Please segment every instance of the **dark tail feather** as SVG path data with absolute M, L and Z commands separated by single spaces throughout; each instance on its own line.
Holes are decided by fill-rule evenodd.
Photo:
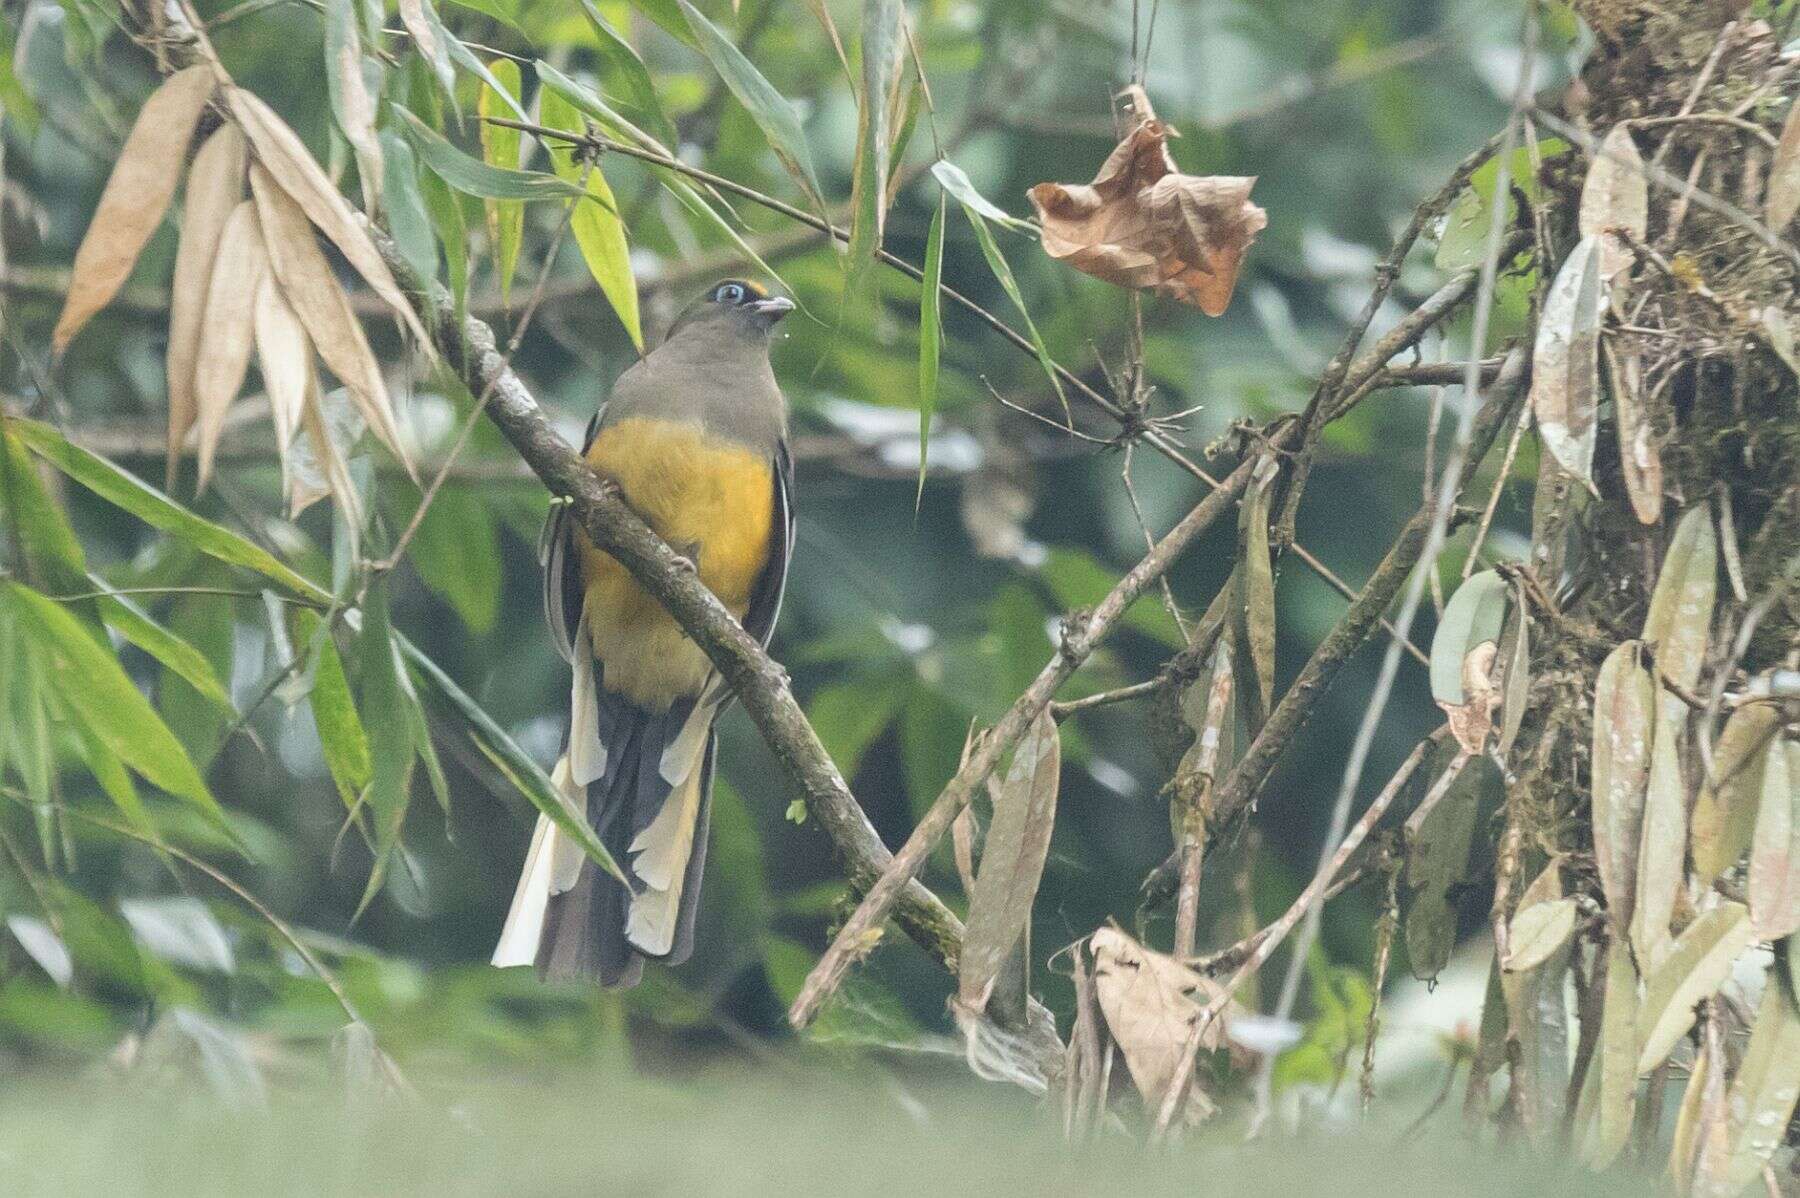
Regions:
M 669 953 L 659 958 L 643 953 L 626 938 L 632 894 L 615 878 L 590 862 L 583 865 L 575 887 L 548 900 L 537 960 L 539 975 L 546 978 L 584 977 L 610 988 L 626 988 L 638 984 L 646 958 L 677 964 L 687 959 L 692 950 L 694 925 L 708 840 L 715 739 L 709 732 L 703 759 L 699 808 L 693 846 L 684 875 L 676 937 Z M 659 773 L 665 746 L 678 733 L 692 706 L 680 703 L 667 713 L 651 713 L 620 704 L 624 711 L 601 712 L 608 757 L 605 773 L 588 786 L 588 817 L 598 837 L 636 885 L 641 885 L 631 867 L 630 842 L 654 820 L 672 790 Z

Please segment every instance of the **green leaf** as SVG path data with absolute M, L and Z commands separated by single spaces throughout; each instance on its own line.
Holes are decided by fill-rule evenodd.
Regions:
M 128 823 L 143 831 L 153 833 L 154 825 L 148 817 L 134 783 L 120 759 L 105 746 L 93 732 L 84 725 L 77 723 L 74 727 L 81 756 L 100 788 L 113 802 Z
M 1040 364 L 1067 413 L 1068 403 L 1055 367 L 1009 265 L 995 242 L 983 213 L 965 200 L 963 206 L 982 252 L 992 271 L 1025 323 L 1029 340 Z M 939 166 L 948 165 L 940 161 Z
M 675 0 L 631 0 L 631 5 L 672 36 L 691 48 L 697 48 L 697 39 L 687 20 Z
M 862 14 L 862 70 L 858 101 L 858 128 L 852 196 L 852 215 L 848 253 L 849 291 L 856 292 L 858 282 L 874 265 L 882 242 L 887 200 L 892 130 L 889 126 L 890 94 L 899 78 L 902 58 L 901 17 L 905 9 L 900 0 L 864 0 Z
M 499 93 L 516 119 L 522 122 L 529 122 L 530 118 L 512 94 L 506 93 L 488 67 L 481 62 L 467 46 L 453 36 L 448 36 L 449 53 L 453 60 L 489 87 Z
M 133 644 L 194 687 L 196 691 L 228 710 L 233 709 L 230 696 L 207 657 L 178 635 L 149 616 L 127 596 L 115 593 L 97 576 L 89 576 L 93 588 L 107 593 L 98 601 L 103 621 Z
M 524 0 L 450 0 L 459 6 L 486 15 L 503 24 L 523 36 L 525 31 L 519 22 Z
M 16 48 L 14 31 L 10 24 L 0 22 L 0 118 L 14 122 L 27 144 L 35 138 L 40 121 L 40 116 L 36 103 L 23 86 L 14 68 Z
M 0 582 L 0 586 L 27 636 L 35 636 L 44 654 L 50 684 L 71 712 L 109 751 L 159 788 L 196 806 L 223 829 L 229 828 L 222 811 L 186 752 L 106 647 L 99 644 L 72 614 L 50 599 L 13 581 Z
M 492 77 L 499 86 L 482 83 L 477 105 L 478 116 L 482 118 L 479 131 L 485 162 L 500 169 L 516 170 L 521 162 L 522 133 L 516 129 L 487 122 L 502 102 L 517 108 L 516 98 L 522 94 L 519 67 L 511 59 L 499 59 L 492 64 Z M 503 302 L 510 305 L 510 291 L 522 242 L 524 209 L 522 202 L 514 200 L 488 200 L 485 205 L 490 238 L 494 247 L 495 267 Z
M 408 550 L 423 583 L 448 603 L 471 633 L 480 635 L 492 631 L 497 618 L 503 578 L 500 551 L 492 511 L 475 491 L 442 489 L 421 522 Z
M 220 561 L 252 570 L 280 585 L 291 595 L 322 602 L 330 599 L 329 593 L 297 573 L 264 550 L 227 529 L 199 517 L 105 459 L 71 443 L 50 426 L 34 420 L 16 419 L 9 421 L 10 428 L 32 450 L 93 493 L 160 530 L 174 535 Z
M 394 105 L 424 165 L 455 190 L 484 199 L 543 200 L 585 195 L 584 191 L 553 175 L 532 171 L 513 170 L 490 165 L 463 152 L 404 107 Z
M 346 807 L 354 809 L 374 774 L 368 738 L 358 713 L 335 641 L 321 616 L 311 610 L 300 609 L 293 614 L 297 652 L 313 655 L 314 682 L 308 697 L 325 762 Z
M 454 101 L 455 76 L 450 53 L 450 44 L 454 39 L 442 22 L 431 0 L 399 0 L 398 9 L 404 26 L 412 36 L 415 49 L 427 64 L 445 94 Z
M 533 65 L 540 83 L 547 93 L 559 96 L 598 124 L 608 134 L 621 141 L 634 143 L 644 148 L 667 155 L 674 154 L 671 146 L 662 142 L 617 111 L 592 89 L 567 76 L 549 64 L 540 60 Z
M 15 525 L 28 574 L 59 595 L 70 595 L 90 590 L 83 550 L 65 515 L 43 487 L 20 436 L 22 421 L 0 419 L 0 509 L 9 523 Z
M 730 40 L 687 0 L 676 0 L 694 35 L 697 49 L 710 61 L 726 85 L 764 133 L 776 155 L 821 214 L 826 208 L 797 110 L 770 83 Z
M 1746 907 L 1734 902 L 1726 902 L 1699 915 L 1680 935 L 1662 961 L 1650 970 L 1637 1023 L 1639 1050 L 1636 1070 L 1641 1077 L 1662 1063 L 1694 1023 L 1696 1003 L 1713 995 L 1729 979 L 1734 963 L 1751 942 L 1753 935 Z
M 1498 643 L 1507 610 L 1509 595 L 1507 585 L 1497 572 L 1489 570 L 1474 574 L 1459 586 L 1446 605 L 1433 638 L 1430 657 L 1430 678 L 1433 698 L 1440 703 L 1459 706 L 1465 702 L 1464 662 L 1483 643 Z
M 704 226 L 711 227 L 720 233 L 741 253 L 765 274 L 773 278 L 800 303 L 796 292 L 786 281 L 737 231 L 725 218 L 678 173 L 664 168 L 655 168 L 664 187 Z
M 931 172 L 942 187 L 961 202 L 965 208 L 971 209 L 989 220 L 1015 231 L 1035 234 L 1035 230 L 1029 222 L 1012 216 L 994 204 L 979 192 L 963 170 L 948 160 L 940 160 L 932 165 Z
M 405 260 L 422 281 L 436 279 L 438 264 L 437 241 L 419 186 L 416 161 L 410 145 L 391 130 L 383 130 L 380 135 L 384 167 L 383 193 L 388 229 Z
M 367 730 L 372 769 L 366 800 L 375 821 L 375 862 L 356 913 L 360 914 L 384 883 L 407 811 L 414 754 L 413 736 L 403 715 L 404 695 L 400 684 L 385 584 L 372 585 L 362 607 L 363 627 L 356 643 L 356 660 L 361 674 L 359 692 L 360 710 L 379 714 Z
M 642 125 L 664 145 L 673 146 L 679 142 L 678 131 L 664 109 L 649 72 L 637 51 L 606 19 L 592 0 L 580 0 L 581 9 L 596 37 L 601 73 L 622 105 L 637 117 Z
M 907 696 L 906 680 L 894 671 L 888 670 L 821 687 L 808 705 L 808 717 L 826 750 L 846 779 L 853 779 L 867 749 L 890 726 Z
M 488 714 L 423 653 L 401 634 L 395 634 L 396 645 L 427 699 L 463 725 L 471 742 L 528 801 L 578 844 L 597 865 L 623 882 L 623 873 L 586 821 L 573 818 L 548 776 Z
M 597 161 L 580 161 L 572 144 L 562 143 L 550 146 L 551 165 L 559 177 L 584 186 L 594 204 L 576 203 L 570 214 L 570 228 L 588 268 L 621 321 L 641 355 L 644 348 L 635 280 L 631 267 L 625 229 L 612 193 Z M 540 100 L 541 119 L 548 127 L 578 132 L 583 130 L 583 119 L 576 107 L 556 92 L 547 90 Z
M 944 230 L 947 200 L 942 193 L 929 230 L 924 262 L 920 308 L 920 334 L 918 403 L 920 422 L 920 464 L 915 509 L 922 500 L 922 493 L 927 471 L 927 457 L 931 426 L 937 404 L 942 338 L 941 289 Z
M 419 178 L 420 191 L 437 238 L 443 249 L 453 300 L 460 315 L 466 309 L 469 275 L 467 221 L 463 208 L 464 198 L 431 172 L 424 172 Z

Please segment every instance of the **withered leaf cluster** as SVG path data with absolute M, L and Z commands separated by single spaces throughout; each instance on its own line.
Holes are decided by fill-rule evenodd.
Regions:
M 1028 193 L 1042 224 L 1042 246 L 1050 256 L 1117 286 L 1149 290 L 1197 307 L 1214 317 L 1227 308 L 1245 252 L 1268 221 L 1265 211 L 1249 201 L 1254 177 L 1206 177 L 1181 174 L 1166 147 L 1174 131 L 1156 118 L 1141 120 L 1113 151 L 1090 184 L 1038 183 Z

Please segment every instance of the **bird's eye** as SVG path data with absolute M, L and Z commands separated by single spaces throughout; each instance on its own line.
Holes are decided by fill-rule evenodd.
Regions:
M 741 285 L 734 283 L 729 283 L 718 288 L 715 294 L 715 300 L 720 303 L 736 305 L 744 302 L 746 291 Z

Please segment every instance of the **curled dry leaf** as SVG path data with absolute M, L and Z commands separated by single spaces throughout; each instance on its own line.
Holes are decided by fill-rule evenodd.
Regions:
M 1780 721 L 1776 707 L 1768 704 L 1746 704 L 1732 713 L 1720 734 L 1713 753 L 1713 776 L 1703 783 L 1691 817 L 1693 871 L 1701 882 L 1710 883 L 1739 861 L 1751 845 L 1763 788 L 1764 770 L 1762 756 L 1772 744 Z
M 236 124 L 226 123 L 207 139 L 198 152 L 188 176 L 179 243 L 171 288 L 166 370 L 169 413 L 167 475 L 171 489 L 181 447 L 195 420 L 194 376 L 213 264 L 229 216 L 243 198 L 248 145 Z
M 272 419 L 284 481 L 284 492 L 288 497 L 292 515 L 296 496 L 291 456 L 294 435 L 300 431 L 312 372 L 312 346 L 303 326 L 271 275 L 265 275 L 256 292 L 254 318 L 255 343 L 259 368 L 270 403 Z
M 383 301 L 407 324 L 420 345 L 429 352 L 432 342 L 351 206 L 334 186 L 290 127 L 256 95 L 238 87 L 228 87 L 225 93 L 233 116 L 241 125 L 267 175 L 332 242 Z M 269 223 L 268 212 L 260 212 L 265 225 Z
M 1760 795 L 1750 855 L 1748 895 L 1753 928 L 1760 939 L 1776 940 L 1800 930 L 1800 810 L 1800 742 L 1782 737 L 1770 744 L 1764 753 Z
M 1433 696 L 1446 715 L 1453 735 L 1467 753 L 1482 753 L 1493 726 L 1493 714 L 1502 697 L 1494 672 L 1508 605 L 1508 586 L 1495 571 L 1483 571 L 1463 582 L 1447 604 L 1431 646 L 1431 681 Z
M 1543 442 L 1562 468 L 1591 488 L 1598 382 L 1598 357 L 1604 292 L 1600 275 L 1601 243 L 1596 236 L 1583 237 L 1564 262 L 1551 286 L 1539 324 L 1533 355 L 1530 402 Z
M 269 267 L 254 203 L 244 199 L 232 210 L 220 240 L 207 290 L 207 300 L 194 377 L 194 396 L 196 405 L 198 488 L 204 490 L 211 473 L 213 458 L 223 430 L 225 412 L 241 388 L 253 349 L 255 297 Z
M 175 190 L 190 141 L 216 83 L 212 67 L 203 63 L 172 74 L 144 104 L 112 171 L 92 221 L 75 256 L 68 293 L 52 337 L 53 349 L 60 354 L 91 317 L 111 300 L 130 273 L 143 248 L 158 227 Z
M 1663 475 L 1659 451 L 1648 414 L 1643 408 L 1642 359 L 1635 346 L 1621 349 L 1609 340 L 1604 347 L 1614 404 L 1621 463 L 1621 473 L 1634 513 L 1641 524 L 1652 525 L 1660 521 L 1663 503 Z
M 314 237 L 311 224 L 295 199 L 281 189 L 259 161 L 251 170 L 252 190 L 264 230 L 270 263 L 283 295 L 298 316 L 325 363 L 348 390 L 379 439 L 412 471 L 411 461 L 403 447 L 380 368 L 345 295 Z
M 1042 224 L 1042 245 L 1048 255 L 1120 287 L 1152 289 L 1217 317 L 1227 308 L 1245 251 L 1267 223 L 1266 212 L 1248 200 L 1254 177 L 1199 177 L 1179 173 L 1166 147 L 1173 130 L 1155 118 L 1142 121 L 1111 153 L 1090 185 L 1038 183 L 1028 193 Z
M 1733 964 L 1750 944 L 1753 935 L 1747 910 L 1740 903 L 1726 902 L 1702 914 L 1676 939 L 1670 952 L 1649 972 L 1638 1020 L 1638 1074 L 1643 1076 L 1661 1064 L 1694 1024 L 1696 1003 L 1715 994 L 1730 976 Z
M 1612 231 L 1621 229 L 1641 241 L 1648 235 L 1648 180 L 1641 156 L 1625 124 L 1615 126 L 1607 135 L 1594 156 L 1581 193 L 1579 209 L 1579 230 L 1582 235 L 1600 238 L 1600 277 L 1603 285 L 1613 286 L 1634 259 L 1628 244 Z M 1615 304 L 1621 296 L 1618 290 L 1614 290 Z
M 1091 937 L 1096 994 L 1107 1028 L 1125 1056 L 1127 1067 L 1148 1110 L 1159 1110 L 1205 1007 L 1222 991 L 1219 983 L 1194 971 L 1172 957 L 1147 948 L 1126 934 L 1111 927 L 1098 929 Z M 1229 1003 L 1211 1025 L 1200 1031 L 1199 1047 L 1209 1051 L 1223 1047 L 1228 1022 L 1243 1013 L 1236 1003 Z M 1197 1087 L 1188 1093 L 1186 1113 L 1190 1123 L 1204 1118 L 1212 1106 Z
M 1642 643 L 1631 639 L 1617 646 L 1603 663 L 1596 679 L 1592 753 L 1592 822 L 1597 866 L 1610 917 L 1619 930 L 1628 926 L 1633 912 L 1644 801 L 1654 735 L 1655 688 L 1642 660 Z
M 1765 194 L 1764 213 L 1768 223 L 1777 233 L 1782 232 L 1800 210 L 1800 101 L 1791 105 L 1769 171 Z

